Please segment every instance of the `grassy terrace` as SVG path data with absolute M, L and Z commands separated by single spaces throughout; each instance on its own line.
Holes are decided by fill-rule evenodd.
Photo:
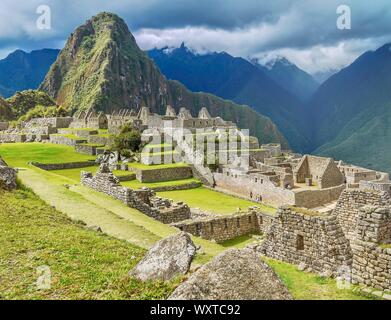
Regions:
M 139 163 L 128 163 L 129 167 L 142 170 L 160 169 L 171 168 L 186 167 L 189 166 L 185 163 L 179 163 L 167 164 L 151 165 L 147 165 Z
M 18 174 L 21 181 L 36 193 L 24 189 L 10 193 L 0 192 L 0 299 L 165 299 L 181 279 L 169 283 L 153 282 L 141 283 L 127 276 L 128 271 L 141 259 L 147 249 L 158 240 L 176 232 L 175 228 L 161 223 L 103 194 L 79 185 L 73 185 L 68 189 L 63 185 L 73 183 L 73 175 L 69 171 L 63 175 L 38 169 L 27 164 L 29 160 L 50 163 L 85 161 L 92 157 L 76 153 L 72 147 L 57 145 L 32 143 L 0 145 L 0 155 L 12 166 L 23 167 Z M 267 261 L 285 283 L 296 299 L 368 299 L 372 297 L 359 294 L 353 290 L 339 290 L 334 280 L 321 278 L 313 274 L 298 271 L 295 266 L 267 258 Z M 240 200 L 232 197 L 217 198 L 217 192 L 204 188 L 199 188 L 186 192 L 166 192 L 170 199 L 175 195 L 191 198 L 191 193 L 199 195 L 193 206 L 200 207 L 224 209 L 229 201 Z M 230 247 L 242 247 L 254 240 L 250 236 L 243 236 L 220 245 L 198 238 L 192 237 L 196 244 L 201 246 L 204 253 L 196 257 L 195 264 L 204 263 L 217 254 Z M 43 265 L 50 266 L 52 277 L 52 286 L 50 290 L 38 291 L 35 284 L 37 279 L 36 268 Z M 103 234 L 90 230 L 85 226 L 100 226 Z M 231 203 L 231 208 L 236 208 L 241 205 Z M 243 208 L 254 204 L 249 201 Z
M 32 161 L 44 163 L 65 163 L 83 161 L 94 160 L 93 156 L 76 153 L 73 147 L 66 146 L 47 143 L 44 144 L 40 143 L 14 143 L 12 144 L 0 144 L 0 155 L 7 161 L 9 165 L 16 167 L 22 167 L 26 166 L 28 162 Z
M 81 223 L 71 221 L 68 217 L 49 206 L 28 190 L 20 190 L 12 193 L 0 193 L 0 212 L 0 279 L 0 299 L 165 299 L 172 291 L 176 281 L 167 283 L 159 282 L 153 282 L 143 283 L 131 278 L 127 274 L 144 255 L 145 250 L 125 241 L 116 239 L 109 236 L 86 229 Z M 51 288 L 47 290 L 37 290 L 36 284 L 37 278 L 37 269 L 41 266 L 49 266 L 51 273 Z
M 150 183 L 143 183 L 136 180 L 121 182 L 121 185 L 134 189 L 138 189 L 144 187 L 148 187 L 152 189 L 155 187 L 172 186 L 178 186 L 194 182 L 198 182 L 200 181 L 194 178 L 190 178 L 186 179 L 178 180 L 162 182 Z
M 98 166 L 89 166 L 91 167 L 79 168 L 71 169 L 57 170 L 53 170 L 49 172 L 74 180 L 75 184 L 80 182 L 80 175 L 81 171 L 84 171 L 91 172 L 94 174 L 97 172 Z M 129 171 L 124 171 L 116 170 L 112 173 L 118 177 L 131 175 L 133 173 Z
M 208 212 L 218 214 L 231 214 L 236 212 L 239 207 L 243 212 L 247 210 L 251 206 L 256 206 L 262 209 L 264 212 L 275 213 L 276 209 L 271 207 L 259 204 L 231 196 L 203 187 L 200 187 L 195 189 L 174 191 L 160 192 L 157 194 L 162 197 L 171 199 L 175 201 L 182 201 L 186 203 L 191 207 L 197 207 Z

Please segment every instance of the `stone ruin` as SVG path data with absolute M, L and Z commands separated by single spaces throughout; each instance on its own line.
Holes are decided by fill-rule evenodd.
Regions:
M 0 159 L 0 189 L 3 189 L 9 191 L 13 190 L 17 188 L 17 171 L 14 169 L 9 167 L 5 161 L 1 158 Z
M 190 218 L 190 210 L 188 206 L 180 202 L 178 203 L 174 203 L 168 200 L 156 196 L 155 192 L 147 188 L 143 188 L 138 190 L 134 190 L 120 185 L 120 181 L 111 172 L 107 163 L 102 163 L 96 175 L 94 176 L 89 172 L 81 171 L 81 183 L 97 191 L 102 192 L 124 203 L 128 206 L 134 208 L 159 221 L 165 223 L 171 223 L 181 221 Z
M 281 207 L 276 216 L 265 230 L 266 239 L 256 250 L 267 256 L 291 263 L 299 265 L 301 269 L 308 269 L 324 275 L 340 277 L 353 283 L 368 286 L 381 291 L 391 291 L 391 199 L 389 193 L 384 191 L 364 189 L 345 189 L 341 195 L 336 207 L 331 214 L 327 215 L 312 211 L 291 207 Z

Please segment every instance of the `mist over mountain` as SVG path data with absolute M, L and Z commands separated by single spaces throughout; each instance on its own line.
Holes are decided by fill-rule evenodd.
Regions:
M 0 95 L 6 98 L 12 96 L 16 91 L 20 91 L 28 89 L 36 89 L 43 80 L 50 67 L 56 59 L 60 50 L 54 49 L 44 49 L 40 50 L 35 50 L 28 53 L 22 50 L 17 50 L 11 53 L 5 58 L 0 61 Z
M 284 57 L 278 57 L 272 60 L 271 60 L 264 64 L 260 63 L 258 60 L 252 60 L 253 63 L 278 84 L 286 90 L 298 98 L 302 102 L 306 102 L 312 96 L 319 86 L 319 83 L 309 74 L 295 65 Z

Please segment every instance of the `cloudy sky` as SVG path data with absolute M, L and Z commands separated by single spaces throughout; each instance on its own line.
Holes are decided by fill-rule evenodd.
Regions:
M 28 50 L 45 48 L 61 48 L 72 30 L 94 14 L 103 11 L 114 12 L 124 18 L 142 49 L 167 46 L 178 46 L 183 41 L 190 47 L 200 52 L 211 51 L 225 51 L 235 56 L 271 58 L 277 55 L 285 56 L 309 72 L 314 73 L 340 68 L 350 63 L 364 51 L 371 50 L 391 41 L 391 0 L 200 0 L 65 0 L 0 0 L 0 58 L 4 57 L 10 52 L 18 48 Z M 351 30 L 341 30 L 337 28 L 337 7 L 343 4 L 351 8 Z M 51 10 L 51 30 L 37 28 L 36 22 L 39 15 L 36 11 L 40 5 L 47 5 Z

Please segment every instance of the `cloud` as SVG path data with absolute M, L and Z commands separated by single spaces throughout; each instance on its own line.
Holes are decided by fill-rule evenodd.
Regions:
M 391 4 L 389 0 L 378 0 L 370 3 L 365 0 L 346 0 L 342 3 L 349 5 L 352 11 L 352 30 L 339 30 L 336 26 L 337 15 L 336 10 L 342 0 L 278 0 L 270 1 L 248 0 L 194 0 L 114 0 L 108 1 L 98 0 L 70 1 L 48 0 L 33 0 L 29 1 L 15 0 L 1 0 L 0 5 L 0 54 L 5 53 L 7 48 L 35 49 L 45 47 L 57 47 L 62 45 L 69 34 L 76 27 L 93 15 L 102 11 L 108 11 L 116 13 L 125 19 L 142 49 L 148 49 L 154 47 L 177 46 L 183 41 L 192 48 L 198 51 L 224 51 L 237 56 L 260 56 L 278 54 L 283 54 L 307 70 L 312 72 L 343 65 L 350 62 L 359 54 L 369 49 L 374 49 L 390 39 Z M 51 7 L 52 15 L 52 30 L 38 30 L 35 25 L 37 17 L 36 8 L 43 2 Z

